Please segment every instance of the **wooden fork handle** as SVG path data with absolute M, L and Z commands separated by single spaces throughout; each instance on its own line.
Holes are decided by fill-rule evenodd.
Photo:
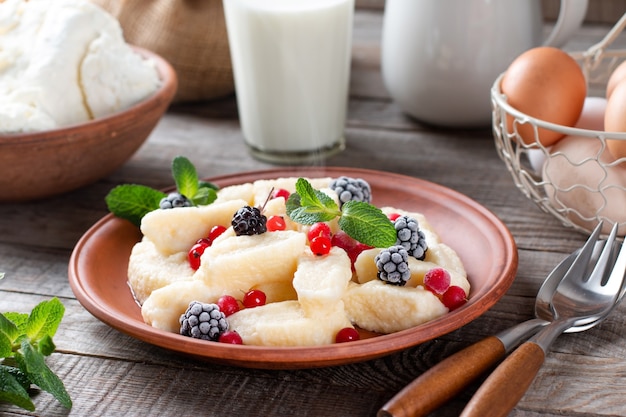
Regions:
M 413 417 L 426 416 L 455 396 L 491 367 L 505 355 L 505 347 L 500 339 L 492 335 L 448 357 L 424 373 L 407 386 L 382 407 L 376 417 Z
M 496 368 L 476 392 L 462 413 L 460 417 L 506 417 L 524 395 L 544 362 L 545 354 L 542 348 L 531 340 L 521 345 Z

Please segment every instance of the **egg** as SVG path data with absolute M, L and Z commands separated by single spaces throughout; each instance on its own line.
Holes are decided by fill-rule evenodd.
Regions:
M 603 97 L 587 97 L 584 102 L 584 105 L 580 116 L 574 127 L 582 129 L 598 131 L 604 131 L 604 121 L 607 104 L 607 99 Z
M 516 109 L 534 118 L 560 125 L 572 127 L 576 124 L 582 111 L 587 91 L 587 87 L 585 77 L 578 63 L 567 53 L 557 48 L 551 47 L 537 47 L 524 52 L 515 59 L 506 70 L 501 82 L 501 91 L 506 97 L 509 104 Z M 543 146 L 550 146 L 563 137 L 561 133 L 546 129 L 539 128 L 537 138 Z M 535 141 L 534 127 L 527 123 L 519 123 L 515 127 L 524 143 L 530 144 Z M 513 118 L 508 118 L 509 133 L 513 133 Z
M 620 64 L 612 71 L 607 83 L 606 90 L 606 97 L 607 99 L 611 96 L 613 91 L 617 85 L 619 83 L 626 78 L 626 60 Z
M 626 79 L 615 86 L 610 97 L 607 102 L 606 110 L 604 118 L 604 127 L 606 132 L 626 132 Z M 611 139 L 607 139 L 607 147 L 612 155 L 616 158 L 626 157 L 626 140 Z
M 572 222 L 587 229 L 592 229 L 598 222 L 594 219 L 597 215 L 621 224 L 619 234 L 626 233 L 626 169 L 626 162 L 619 164 L 611 165 L 615 160 L 606 150 L 602 152 L 602 143 L 598 138 L 575 136 L 565 136 L 550 149 L 550 156 L 546 161 L 543 168 L 544 189 L 549 200 L 553 206 L 558 209 L 566 208 L 576 211 L 569 211 L 566 215 Z M 612 225 L 606 221 L 602 232 L 608 233 Z

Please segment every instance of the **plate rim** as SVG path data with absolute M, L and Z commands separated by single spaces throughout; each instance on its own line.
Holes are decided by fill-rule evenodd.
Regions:
M 409 329 L 352 342 L 319 346 L 273 347 L 242 345 L 217 344 L 206 350 L 207 342 L 156 329 L 142 322 L 134 323 L 111 311 L 83 287 L 88 279 L 79 275 L 81 255 L 93 242 L 94 236 L 105 227 L 135 227 L 139 239 L 141 234 L 138 228 L 110 213 L 101 218 L 82 235 L 73 249 L 68 266 L 68 278 L 72 291 L 81 305 L 97 319 L 123 333 L 152 345 L 199 359 L 242 367 L 268 369 L 295 369 L 324 367 L 359 362 L 384 356 L 412 347 L 459 329 L 479 317 L 500 300 L 514 281 L 518 265 L 518 253 L 515 241 L 506 225 L 490 210 L 471 198 L 455 190 L 430 181 L 402 174 L 363 168 L 320 166 L 316 167 L 283 167 L 246 171 L 212 177 L 205 179 L 221 186 L 240 183 L 241 178 L 253 177 L 259 179 L 268 179 L 286 176 L 337 176 L 341 175 L 370 177 L 382 175 L 386 177 L 423 185 L 469 207 L 491 224 L 504 244 L 501 248 L 504 258 L 501 263 L 500 273 L 493 283 L 493 287 L 468 307 L 451 312 L 442 317 L 458 315 L 456 322 L 439 318 Z M 430 331 L 430 336 L 426 338 L 419 336 Z M 262 362 L 256 358 L 260 353 L 264 358 Z M 285 362 L 287 352 L 291 358 Z M 432 332 L 437 327 L 440 331 Z

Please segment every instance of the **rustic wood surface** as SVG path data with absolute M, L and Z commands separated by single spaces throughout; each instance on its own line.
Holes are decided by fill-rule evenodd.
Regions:
M 7 274 L 0 284 L 0 311 L 28 311 L 39 302 L 55 296 L 61 299 L 67 311 L 55 338 L 57 350 L 49 359 L 50 366 L 62 378 L 75 404 L 68 412 L 46 393 L 35 396 L 36 412 L 31 413 L 0 403 L 0 416 L 219 416 L 373 416 L 382 405 L 412 379 L 449 354 L 532 316 L 534 297 L 543 278 L 563 256 L 581 245 L 586 237 L 561 225 L 556 219 L 544 213 L 518 191 L 495 151 L 490 128 L 471 130 L 446 130 L 427 127 L 405 116 L 389 98 L 381 81 L 379 60 L 382 10 L 371 9 L 357 11 L 346 151 L 324 162 L 328 165 L 371 168 L 400 173 L 435 182 L 464 193 L 493 211 L 510 228 L 519 248 L 519 270 L 515 282 L 500 302 L 477 320 L 450 334 L 388 357 L 357 364 L 308 370 L 288 371 L 251 370 L 192 360 L 125 336 L 94 318 L 76 301 L 68 283 L 67 270 L 71 250 L 83 233 L 107 212 L 103 198 L 113 186 L 123 183 L 140 183 L 158 188 L 172 186 L 169 163 L 176 154 L 189 155 L 202 177 L 207 177 L 271 167 L 250 157 L 243 144 L 234 98 L 193 105 L 177 105 L 167 113 L 145 145 L 122 167 L 108 177 L 75 192 L 40 202 L 0 205 L 0 269 Z M 622 306 L 601 325 L 582 334 L 562 336 L 556 341 L 540 373 L 510 416 L 626 416 L 626 306 Z M 608 26 L 586 26 L 566 48 L 582 50 L 596 41 L 608 31 Z M 473 386 L 433 416 L 457 416 L 478 386 Z

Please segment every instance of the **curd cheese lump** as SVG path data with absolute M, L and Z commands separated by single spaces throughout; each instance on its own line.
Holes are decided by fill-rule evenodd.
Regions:
M 0 133 L 20 133 L 47 130 L 84 122 L 120 111 L 129 107 L 154 93 L 160 84 L 159 76 L 154 62 L 139 55 L 125 42 L 120 24 L 116 19 L 98 6 L 86 0 L 6 0 L 0 3 Z

